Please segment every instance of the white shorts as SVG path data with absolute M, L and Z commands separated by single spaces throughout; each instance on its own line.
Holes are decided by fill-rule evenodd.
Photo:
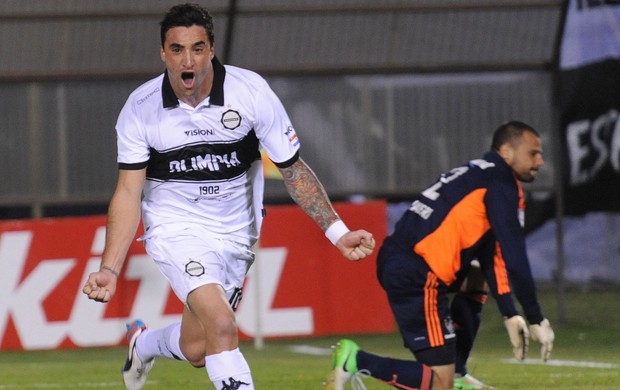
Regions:
M 207 236 L 205 230 L 195 227 L 188 227 L 174 232 L 164 229 L 156 229 L 160 232 L 151 232 L 145 240 L 145 248 L 147 252 L 155 262 L 164 276 L 168 279 L 171 287 L 179 299 L 186 305 L 188 294 L 195 289 L 206 284 L 218 284 L 222 286 L 234 311 L 241 298 L 242 287 L 247 273 L 255 259 L 255 255 L 251 247 L 231 241 Z

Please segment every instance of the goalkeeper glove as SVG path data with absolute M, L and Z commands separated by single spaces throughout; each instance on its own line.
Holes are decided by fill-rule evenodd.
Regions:
M 539 323 L 541 324 L 536 324 L 530 325 L 530 330 L 533 340 L 542 343 L 541 352 L 541 358 L 546 362 L 550 356 L 552 350 L 554 338 L 554 332 L 550 325 L 548 319 L 545 319 Z
M 529 333 L 526 322 L 522 316 L 516 315 L 504 320 L 504 324 L 506 328 L 512 345 L 515 358 L 519 360 L 523 360 L 528 349 L 529 337 Z

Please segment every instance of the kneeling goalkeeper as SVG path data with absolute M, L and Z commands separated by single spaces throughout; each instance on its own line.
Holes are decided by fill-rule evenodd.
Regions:
M 352 340 L 341 340 L 334 351 L 334 367 L 327 384 L 328 389 L 341 390 L 354 374 L 361 371 L 400 389 L 450 389 L 454 387 L 456 336 L 447 295 L 468 275 L 473 260 L 477 260 L 505 321 L 516 358 L 524 359 L 529 334 L 542 344 L 542 357 L 546 360 L 551 352 L 554 334 L 549 322 L 542 314 L 528 260 L 523 229 L 524 199 L 520 182 L 532 182 L 543 163 L 541 139 L 532 127 L 515 120 L 502 125 L 494 132 L 491 150 L 480 159 L 473 160 L 444 174 L 415 201 L 396 224 L 394 233 L 385 239 L 378 256 L 377 265 L 378 279 L 385 290 L 406 347 L 412 351 L 417 361 L 401 360 L 378 356 L 361 350 Z M 516 310 L 513 294 L 522 306 L 523 316 Z M 529 331 L 525 319 L 530 323 Z

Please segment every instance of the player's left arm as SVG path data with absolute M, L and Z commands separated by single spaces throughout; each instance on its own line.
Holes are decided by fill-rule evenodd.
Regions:
M 554 339 L 554 334 L 549 322 L 543 315 L 539 303 L 526 249 L 525 239 L 523 230 L 517 218 L 517 205 L 509 200 L 509 196 L 503 197 L 501 191 L 497 192 L 487 198 L 487 206 L 489 222 L 498 242 L 498 248 L 501 252 L 503 270 L 508 276 L 516 297 L 523 307 L 524 313 L 530 324 L 530 333 L 533 339 L 542 344 L 541 357 L 545 360 L 549 359 Z M 521 321 L 511 323 L 507 321 L 506 325 L 510 335 L 511 325 L 521 333 L 525 324 Z M 509 320 L 514 316 L 507 316 Z M 519 355 L 515 351 L 515 356 Z
M 347 259 L 354 261 L 360 260 L 368 256 L 374 251 L 375 241 L 372 234 L 362 229 L 353 231 L 349 230 L 334 209 L 324 188 L 312 170 L 300 157 L 292 165 L 280 169 L 288 192 L 294 201 L 316 222 L 326 235 Z

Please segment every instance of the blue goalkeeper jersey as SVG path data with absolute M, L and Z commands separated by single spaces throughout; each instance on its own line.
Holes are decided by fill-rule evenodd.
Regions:
M 509 165 L 496 152 L 487 152 L 482 159 L 473 160 L 442 175 L 439 180 L 425 190 L 397 222 L 394 233 L 386 239 L 384 245 L 395 245 L 414 252 L 423 258 L 431 269 L 445 284 L 450 285 L 466 274 L 472 260 L 478 259 L 487 281 L 503 315 L 509 317 L 518 314 L 512 298 L 513 293 L 523 308 L 524 313 L 530 323 L 539 323 L 543 320 L 527 255 L 523 226 L 525 205 L 521 186 Z

